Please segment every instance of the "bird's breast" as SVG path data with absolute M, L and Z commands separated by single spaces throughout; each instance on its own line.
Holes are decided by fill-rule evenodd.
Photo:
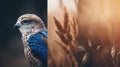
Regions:
M 25 48 L 24 46 L 24 50 L 25 56 L 29 62 L 32 67 L 40 67 L 41 63 L 40 63 L 39 59 L 37 59 L 31 51 L 32 50 L 28 47 L 30 46 L 26 46 Z

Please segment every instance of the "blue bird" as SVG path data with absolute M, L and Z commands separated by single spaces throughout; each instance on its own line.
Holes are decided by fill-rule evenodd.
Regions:
M 18 18 L 16 25 L 15 23 L 15 27 L 19 27 L 18 28 L 20 31 L 22 35 L 22 38 L 24 47 L 24 51 L 25 55 L 31 66 L 32 67 L 47 67 L 48 51 L 47 43 L 48 35 L 46 28 L 43 21 L 38 16 L 34 14 L 25 14 L 21 16 Z

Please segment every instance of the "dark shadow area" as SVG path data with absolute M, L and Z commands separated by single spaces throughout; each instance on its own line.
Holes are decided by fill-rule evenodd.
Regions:
M 47 0 L 1 0 L 0 3 L 0 67 L 29 67 L 29 64 L 28 64 L 26 59 L 25 58 L 24 54 L 22 41 L 21 39 L 21 35 L 19 31 L 13 27 L 16 22 L 18 17 L 23 14 L 28 13 L 33 13 L 37 15 L 42 18 L 46 25 L 47 26 Z

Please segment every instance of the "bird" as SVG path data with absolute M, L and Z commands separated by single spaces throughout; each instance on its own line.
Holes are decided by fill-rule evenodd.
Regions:
M 47 30 L 45 24 L 40 17 L 39 17 L 35 14 L 24 14 L 19 17 L 18 18 L 16 24 L 15 23 L 14 27 L 18 28 L 21 33 L 21 35 L 24 47 L 24 53 L 26 58 L 30 64 L 31 67 L 47 67 L 48 51 L 47 43 L 48 35 Z

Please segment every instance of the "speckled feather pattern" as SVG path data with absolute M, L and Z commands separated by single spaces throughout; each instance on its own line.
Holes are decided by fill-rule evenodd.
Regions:
M 15 23 L 16 28 L 17 26 L 22 35 L 22 37 L 24 48 L 24 52 L 26 57 L 29 62 L 31 67 L 47 67 L 47 61 L 48 53 L 47 48 L 48 50 L 47 44 L 47 40 L 48 36 L 46 28 L 44 24 L 44 23 L 41 18 L 34 14 L 25 14 L 21 15 L 18 19 L 16 25 Z
M 47 67 L 47 55 L 48 57 L 47 53 L 48 55 L 47 50 L 47 44 L 45 40 L 47 40 L 47 32 L 45 30 L 41 30 L 43 31 L 39 31 L 38 33 L 32 35 L 27 38 L 27 34 L 25 40 L 23 37 L 24 47 L 24 52 L 26 57 L 29 61 L 32 67 Z

